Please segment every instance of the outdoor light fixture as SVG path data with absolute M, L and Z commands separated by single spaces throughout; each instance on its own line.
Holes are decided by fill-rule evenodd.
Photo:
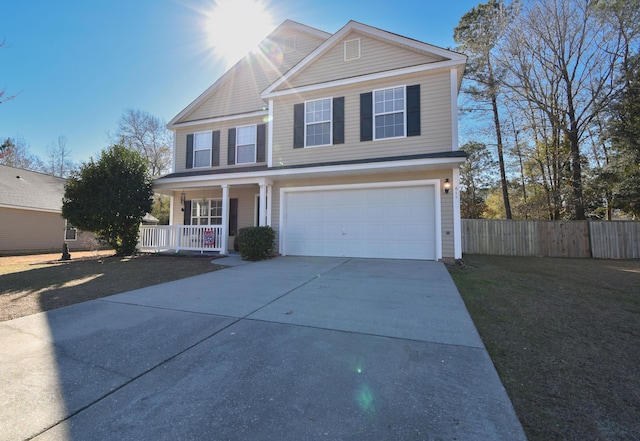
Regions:
M 444 190 L 445 194 L 448 194 L 451 188 L 451 184 L 449 178 L 446 178 L 443 185 Z
M 182 205 L 184 205 L 186 200 L 186 195 L 183 191 L 181 194 L 180 201 Z

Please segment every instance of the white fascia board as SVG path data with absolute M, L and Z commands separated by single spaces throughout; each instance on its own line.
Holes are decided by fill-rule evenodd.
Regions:
M 306 86 L 298 87 L 270 93 L 263 93 L 261 98 L 267 99 L 294 94 L 296 94 L 336 87 L 355 84 L 375 80 L 390 78 L 397 76 L 423 72 L 446 68 L 452 68 L 464 65 L 459 60 L 450 60 L 441 62 L 431 63 L 415 66 L 366 75 Z
M 268 110 L 262 111 L 263 110 L 254 112 L 232 115 L 224 116 L 186 122 L 174 124 L 167 127 L 171 130 L 175 130 L 179 128 L 186 127 L 208 124 L 215 123 L 224 122 L 234 120 L 250 118 L 262 116 L 262 117 L 270 115 Z
M 289 19 L 286 19 L 282 24 L 275 29 L 272 33 L 273 34 L 277 32 L 282 28 L 287 27 L 291 27 L 301 32 L 303 32 L 319 38 L 326 39 L 330 38 L 332 34 L 303 24 Z
M 414 166 L 453 165 L 457 166 L 467 159 L 463 157 L 448 157 L 444 158 L 432 158 L 401 160 L 381 162 L 323 166 L 299 168 L 293 168 L 274 170 L 267 170 L 254 172 L 231 173 L 211 175 L 199 175 L 171 178 L 159 178 L 164 180 L 159 183 L 154 183 L 154 188 L 165 189 L 173 188 L 177 185 L 184 186 L 198 186 L 204 182 L 219 181 L 225 181 L 231 184 L 256 183 L 256 179 L 263 179 L 284 177 L 295 175 L 305 174 L 310 175 L 342 172 L 373 171 L 385 168 L 399 168 Z

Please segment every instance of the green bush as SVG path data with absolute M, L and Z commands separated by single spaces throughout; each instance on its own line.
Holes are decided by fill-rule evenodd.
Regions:
M 260 227 L 249 227 L 240 229 L 238 235 L 238 242 L 240 255 L 243 260 L 255 261 L 267 259 L 272 254 L 275 238 L 275 231 L 269 226 L 262 226 Z

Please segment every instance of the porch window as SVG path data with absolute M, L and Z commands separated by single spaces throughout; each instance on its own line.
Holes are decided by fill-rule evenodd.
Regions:
M 194 167 L 211 167 L 211 156 L 212 136 L 212 132 L 202 132 L 194 134 L 194 162 Z
M 256 163 L 256 125 L 251 125 L 253 126 L 237 127 L 236 148 L 236 164 L 249 163 Z
M 205 199 L 203 200 L 191 200 L 191 225 L 222 225 L 222 199 Z
M 374 139 L 379 139 L 401 137 L 405 136 L 405 87 L 396 87 L 388 89 L 374 91 L 373 95 L 374 101 Z

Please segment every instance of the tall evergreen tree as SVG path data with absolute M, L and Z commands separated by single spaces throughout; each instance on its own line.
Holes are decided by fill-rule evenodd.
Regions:
M 498 100 L 503 72 L 497 66 L 494 56 L 497 46 L 507 29 L 515 13 L 514 6 L 506 5 L 503 0 L 490 0 L 486 3 L 481 3 L 463 15 L 454 31 L 454 39 L 457 45 L 457 49 L 469 56 L 466 73 L 467 78 L 471 80 L 473 85 L 464 89 L 474 101 L 490 104 L 492 113 L 500 172 L 500 178 L 506 219 L 512 218 L 505 164 L 503 139 Z

